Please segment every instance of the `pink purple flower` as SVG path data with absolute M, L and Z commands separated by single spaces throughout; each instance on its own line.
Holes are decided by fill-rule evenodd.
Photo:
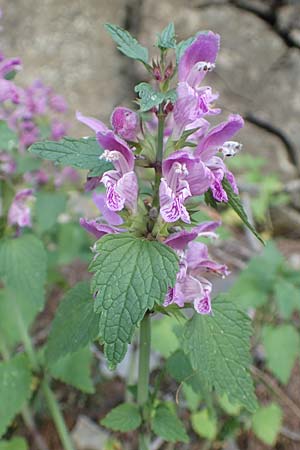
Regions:
M 195 310 L 201 314 L 210 314 L 212 310 L 211 301 L 212 284 L 204 275 L 209 272 L 220 275 L 223 277 L 229 274 L 228 270 L 226 266 L 215 262 L 209 258 L 207 246 L 203 243 L 194 241 L 198 237 L 216 237 L 214 230 L 219 226 L 219 222 L 203 222 L 200 226 L 196 227 L 189 231 L 185 230 L 172 234 L 163 243 L 173 248 L 180 258 L 179 265 L 179 270 L 174 288 L 169 288 L 168 292 L 165 299 L 164 306 L 176 303 L 181 308 L 186 303 L 192 302 Z
M 30 204 L 33 198 L 33 189 L 23 189 L 16 194 L 8 212 L 8 223 L 11 225 L 16 225 L 21 228 L 26 227 L 32 227 L 31 218 L 31 211 Z
M 137 113 L 133 111 L 128 108 L 122 107 L 118 107 L 114 109 L 114 110 L 111 116 L 111 122 L 113 130 L 122 138 L 129 141 L 135 141 L 140 130 L 140 122 Z

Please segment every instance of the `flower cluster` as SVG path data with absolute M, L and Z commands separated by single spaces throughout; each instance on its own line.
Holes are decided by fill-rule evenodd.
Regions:
M 15 83 L 15 74 L 22 69 L 20 57 L 6 58 L 0 49 L 0 121 L 4 121 L 10 130 L 16 134 L 18 142 L 13 145 L 17 148 L 9 149 L 4 147 L 0 140 L 0 178 L 10 179 L 15 173 L 17 183 L 24 181 L 35 188 L 45 185 L 53 178 L 54 185 L 58 187 L 65 181 L 78 182 L 80 178 L 73 168 L 66 168 L 62 171 L 55 170 L 52 176 L 43 168 L 27 171 L 21 180 L 17 172 L 18 162 L 28 147 L 35 142 L 46 137 L 55 140 L 61 139 L 66 133 L 68 126 L 66 122 L 59 117 L 67 111 L 67 104 L 63 97 L 56 94 L 52 88 L 44 85 L 41 81 L 34 81 L 30 87 L 21 87 Z M 8 215 L 8 223 L 19 228 L 31 226 L 30 209 L 34 193 L 34 189 L 20 187 L 11 205 Z
M 234 192 L 238 193 L 236 183 L 233 175 L 226 166 L 226 158 L 233 156 L 241 150 L 241 144 L 231 139 L 243 126 L 243 119 L 237 114 L 230 115 L 227 120 L 212 128 L 207 119 L 222 112 L 213 105 L 219 94 L 213 92 L 211 87 L 203 84 L 206 75 L 214 69 L 221 38 L 213 32 L 199 33 L 192 44 L 187 47 L 178 61 L 177 72 L 171 63 L 153 63 L 152 74 L 159 89 L 163 93 L 178 72 L 178 82 L 176 86 L 176 99 L 173 103 L 169 98 L 148 110 L 147 118 L 127 108 L 117 107 L 113 112 L 111 118 L 111 130 L 99 120 L 77 113 L 77 119 L 95 131 L 98 142 L 103 151 L 100 158 L 110 162 L 114 168 L 104 173 L 102 177 L 88 180 L 86 187 L 90 190 L 103 183 L 107 194 L 94 195 L 94 199 L 102 214 L 102 219 L 89 220 L 81 218 L 81 225 L 98 238 L 107 233 L 114 233 L 132 229 L 132 224 L 138 215 L 146 217 L 142 234 L 161 240 L 176 251 L 180 260 L 180 269 L 175 287 L 169 290 L 165 302 L 165 306 L 175 303 L 182 308 L 186 302 L 192 302 L 196 311 L 201 314 L 211 313 L 211 282 L 203 276 L 208 271 L 225 277 L 228 273 L 227 268 L 209 259 L 207 246 L 199 241 L 198 237 L 216 237 L 214 230 L 220 223 L 209 221 L 191 229 L 192 199 L 201 196 L 209 190 L 216 202 L 228 202 L 228 197 L 222 181 L 226 178 Z M 151 193 L 143 196 L 139 174 L 142 168 L 152 171 L 148 187 Z M 151 146 L 156 136 L 161 137 L 162 158 L 153 158 Z

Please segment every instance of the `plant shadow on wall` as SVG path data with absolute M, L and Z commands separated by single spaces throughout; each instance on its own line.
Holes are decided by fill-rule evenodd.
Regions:
M 271 241 L 239 276 L 228 294 L 214 295 L 213 284 L 219 278 L 223 284 L 230 271 L 225 264 L 217 262 L 209 255 L 207 240 L 216 241 L 221 209 L 232 209 L 262 247 L 264 243 L 246 214 L 233 173 L 228 168 L 227 161 L 238 154 L 243 146 L 232 138 L 243 126 L 243 118 L 233 113 L 225 121 L 212 128 L 208 119 L 222 112 L 214 104 L 218 97 L 203 81 L 215 67 L 221 37 L 211 31 L 198 33 L 185 41 L 176 42 L 174 26 L 171 22 L 159 35 L 156 44 L 158 57 L 150 62 L 148 51 L 127 32 L 116 25 L 107 24 L 106 28 L 122 53 L 142 64 L 153 83 L 142 82 L 136 86 L 138 112 L 124 107 L 116 107 L 111 116 L 111 130 L 99 120 L 77 113 L 77 118 L 96 133 L 96 137 L 33 141 L 28 153 L 19 157 L 39 165 L 37 156 L 63 166 L 75 177 L 74 169 L 88 171 L 83 201 L 87 202 L 91 193 L 99 212 L 96 218 L 81 217 L 78 225 L 73 224 L 79 209 L 66 209 L 70 219 L 65 223 L 67 187 L 65 193 L 56 191 L 48 179 L 43 191 L 36 187 L 37 200 L 34 207 L 30 206 L 34 193 L 33 189 L 23 189 L 15 194 L 9 173 L 2 168 L 1 184 L 3 201 L 0 252 L 0 273 L 2 284 L 0 295 L 0 329 L 2 361 L 0 365 L 0 427 L 3 449 L 27 448 L 26 441 L 20 437 L 14 419 L 20 413 L 34 438 L 36 448 L 45 450 L 49 445 L 39 431 L 38 422 L 44 400 L 55 425 L 62 447 L 67 450 L 75 448 L 63 416 L 55 391 L 58 379 L 88 394 L 100 391 L 97 406 L 102 412 L 101 427 L 105 449 L 204 448 L 223 448 L 226 442 L 236 442 L 253 433 L 266 444 L 273 445 L 282 429 L 282 397 L 298 415 L 300 410 L 276 382 L 287 383 L 296 359 L 299 345 L 298 305 L 299 281 L 296 272 L 287 266 L 275 245 Z M 30 326 L 44 306 L 44 290 L 56 283 L 65 293 L 56 311 L 50 330 L 38 346 L 30 335 Z M 118 371 L 128 356 L 126 390 L 120 399 L 111 398 L 111 410 L 100 405 L 105 396 L 104 356 L 111 371 Z M 58 268 L 76 258 L 86 261 L 90 243 L 85 230 L 97 240 L 91 245 L 90 281 L 81 281 L 69 290 Z M 5 116 L 0 130 L 1 149 L 15 161 L 20 140 L 19 132 Z M 13 93 L 2 101 L 7 114 L 14 110 L 16 88 L 10 70 L 3 74 L 3 82 Z M 272 394 L 257 402 L 251 371 L 258 386 L 272 380 Z M 260 217 L 270 198 L 270 189 L 266 188 L 263 206 L 256 207 L 255 217 Z M 226 230 L 220 228 L 223 240 L 229 239 Z M 250 336 L 255 363 L 251 365 Z M 211 245 L 211 253 L 219 249 L 216 243 Z M 91 402 L 82 395 L 80 399 L 87 405 Z M 94 357 L 100 360 L 100 375 Z M 134 365 L 138 355 L 137 378 Z M 98 411 L 93 413 L 93 418 L 99 419 Z M 5 60 L 2 66 L 14 64 Z M 90 415 L 86 405 L 83 410 Z

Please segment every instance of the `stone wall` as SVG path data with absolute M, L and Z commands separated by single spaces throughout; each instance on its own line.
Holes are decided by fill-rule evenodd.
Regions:
M 246 151 L 255 154 L 261 154 L 268 158 L 271 169 L 279 170 L 285 178 L 295 177 L 300 168 L 300 5 L 298 1 L 278 0 L 67 0 L 2 0 L 3 17 L 2 21 L 1 46 L 7 55 L 22 57 L 24 69 L 18 77 L 23 84 L 38 78 L 51 85 L 69 101 L 73 135 L 85 135 L 88 130 L 74 121 L 75 110 L 107 120 L 112 109 L 118 102 L 129 105 L 133 97 L 132 89 L 138 78 L 147 79 L 147 75 L 138 65 L 119 54 L 103 27 L 104 22 L 112 22 L 127 28 L 145 44 L 151 47 L 157 33 L 170 21 L 174 20 L 179 38 L 184 38 L 202 29 L 211 29 L 221 34 L 222 46 L 215 73 L 210 75 L 209 81 L 220 94 L 220 103 L 226 116 L 229 112 L 240 112 L 247 119 L 245 128 L 241 133 L 240 140 L 244 143 Z

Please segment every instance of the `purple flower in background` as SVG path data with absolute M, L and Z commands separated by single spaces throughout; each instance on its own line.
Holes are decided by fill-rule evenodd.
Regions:
M 52 110 L 59 113 L 64 113 L 67 111 L 68 107 L 68 106 L 65 100 L 62 96 L 57 94 L 54 94 L 50 96 L 49 101 L 49 105 Z
M 190 223 L 190 217 L 184 205 L 185 200 L 193 195 L 200 195 L 207 191 L 212 181 L 211 173 L 199 158 L 194 158 L 193 154 L 183 151 L 177 151 L 164 160 L 162 168 L 163 174 L 161 181 L 159 194 L 160 196 L 160 212 L 163 219 L 167 222 L 175 222 L 180 219 L 187 223 Z
M 33 189 L 23 189 L 17 193 L 10 207 L 8 214 L 8 223 L 11 225 L 16 225 L 21 228 L 26 227 L 32 227 L 31 218 L 31 210 L 29 205 L 33 198 Z
M 64 136 L 67 134 L 68 125 L 65 123 L 57 119 L 53 119 L 51 125 L 51 138 L 54 140 L 59 140 Z
M 136 112 L 133 111 L 128 108 L 122 107 L 118 107 L 114 109 L 114 110 L 111 116 L 111 122 L 113 130 L 123 139 L 131 141 L 135 141 L 140 130 L 139 118 Z
M 16 170 L 16 163 L 12 156 L 9 154 L 5 152 L 0 152 L 0 173 L 1 171 L 4 173 L 8 175 L 9 175 L 13 174 Z
M 12 101 L 13 103 L 18 104 L 20 101 L 20 89 L 16 87 L 14 83 L 10 81 L 4 79 L 0 79 L 0 103 L 2 103 L 8 100 Z
M 9 59 L 0 59 L 0 78 L 3 78 L 11 72 L 17 71 L 21 70 L 21 62 L 20 58 L 11 58 Z
M 50 178 L 47 172 L 43 169 L 39 169 L 39 170 L 28 172 L 23 175 L 24 180 L 28 183 L 30 183 L 36 186 L 42 186 L 48 183 L 48 182 Z
M 200 226 L 196 227 L 189 231 L 185 230 L 175 233 L 167 238 L 164 243 L 174 249 L 180 258 L 179 265 L 179 270 L 174 288 L 169 288 L 168 292 L 165 299 L 164 307 L 174 303 L 181 307 L 188 302 L 193 302 L 194 308 L 199 314 L 207 314 L 211 313 L 211 299 L 212 283 L 203 276 L 207 272 L 221 275 L 223 277 L 229 274 L 227 267 L 217 263 L 209 258 L 207 246 L 200 242 L 193 242 L 198 236 L 205 237 L 216 237 L 214 230 L 219 226 L 220 222 L 203 222 Z
M 104 159 L 112 163 L 116 170 L 111 170 L 104 173 L 101 180 L 106 188 L 106 203 L 108 208 L 112 211 L 120 211 L 126 206 L 134 213 L 136 209 L 138 192 L 138 184 L 136 175 L 134 171 L 134 156 L 132 151 L 128 146 L 126 142 L 117 136 L 111 131 L 97 132 L 97 139 L 101 147 L 105 149 L 99 159 Z
M 80 180 L 80 175 L 74 168 L 70 167 L 65 167 L 57 173 L 55 177 L 54 183 L 56 187 L 60 187 L 66 183 L 77 184 Z

